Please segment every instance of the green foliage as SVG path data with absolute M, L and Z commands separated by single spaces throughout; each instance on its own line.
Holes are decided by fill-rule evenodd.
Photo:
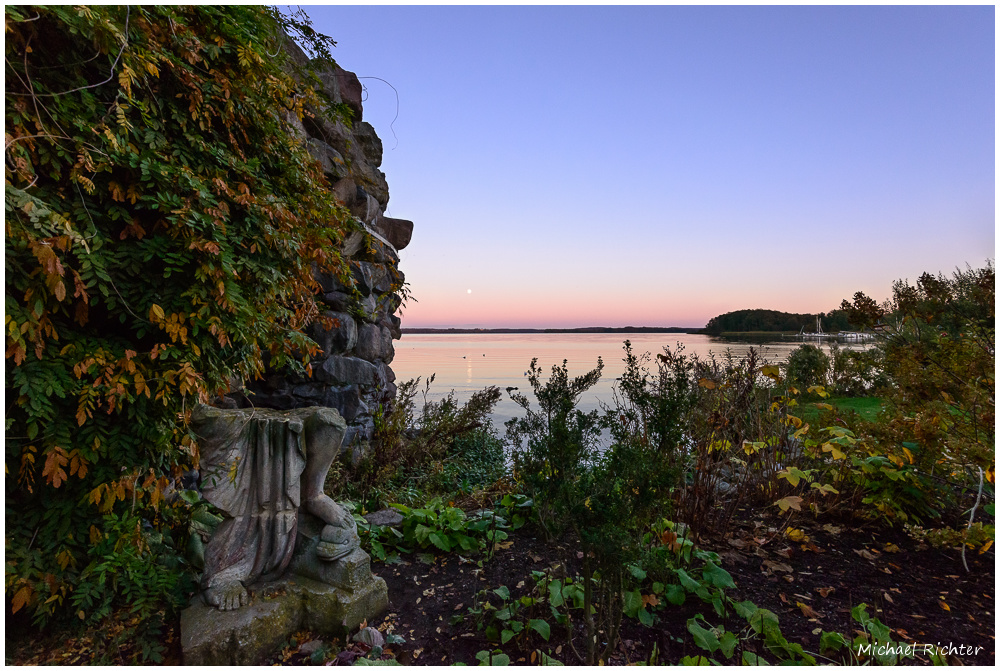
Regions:
M 995 434 L 995 273 L 992 261 L 982 268 L 958 270 L 950 277 L 922 274 L 914 287 L 904 280 L 894 283 L 892 299 L 881 306 L 861 292 L 842 304 L 856 320 L 877 326 L 878 346 L 884 356 L 884 370 L 892 382 L 884 419 L 871 432 L 884 452 L 899 455 L 904 441 L 919 446 L 912 451 L 915 465 L 926 473 L 934 473 L 942 463 L 947 473 L 971 479 L 978 466 L 988 471 L 988 479 L 992 479 Z
M 491 551 L 495 544 L 507 538 L 507 520 L 491 511 L 484 511 L 470 518 L 462 509 L 446 504 L 439 498 L 435 498 L 421 508 L 413 508 L 400 504 L 390 504 L 404 516 L 400 529 L 369 524 L 363 517 L 356 515 L 359 534 L 366 549 L 378 560 L 390 560 L 397 551 L 409 553 L 422 549 L 432 551 L 473 553 L 485 548 Z
M 163 498 L 177 476 L 197 464 L 197 450 L 184 425 L 195 403 L 227 390 L 232 379 L 259 376 L 267 363 L 305 371 L 316 346 L 302 331 L 319 313 L 314 269 L 341 275 L 346 269 L 336 250 L 350 216 L 335 203 L 320 169 L 293 132 L 288 119 L 323 103 L 284 70 L 281 30 L 294 24 L 261 7 L 171 6 L 5 7 L 6 37 L 5 289 L 6 371 L 6 589 L 14 613 L 31 611 L 40 626 L 56 616 L 88 619 L 122 606 L 148 614 L 157 600 L 169 608 L 179 603 L 181 562 L 181 538 L 159 545 L 141 540 L 140 528 L 165 538 L 187 524 L 183 502 L 166 506 Z
M 842 310 L 834 310 L 829 313 L 809 314 L 799 314 L 760 309 L 746 309 L 727 313 L 711 318 L 703 331 L 711 335 L 719 335 L 725 332 L 776 332 L 780 331 L 797 332 L 804 328 L 810 333 L 814 329 L 817 316 L 821 319 L 825 330 L 829 332 L 843 330 L 850 330 L 851 326 L 848 320 L 848 314 Z
M 889 384 L 889 379 L 884 369 L 884 356 L 881 348 L 873 347 L 863 350 L 842 348 L 835 340 L 831 345 L 829 376 L 829 386 L 832 392 L 838 395 L 853 397 L 859 397 L 884 393 Z
M 959 548 L 964 545 L 970 548 L 984 547 L 989 548 L 995 538 L 995 525 L 985 524 L 981 522 L 976 522 L 958 529 L 947 527 L 932 529 L 927 529 L 914 525 L 908 525 L 907 530 L 913 538 L 927 543 L 936 548 L 948 547 L 953 548 Z
M 826 379 L 830 364 L 830 359 L 821 349 L 813 345 L 805 344 L 791 352 L 786 363 L 786 378 L 789 383 L 803 387 L 826 384 Z
M 439 401 L 426 401 L 434 375 L 426 382 L 423 392 L 424 402 L 418 417 L 415 402 L 420 378 L 400 383 L 395 400 L 388 400 L 374 410 L 375 430 L 372 443 L 378 447 L 347 472 L 344 480 L 333 484 L 332 489 L 349 498 L 361 499 L 369 509 L 399 499 L 399 491 L 419 492 L 418 498 L 428 494 L 452 495 L 489 487 L 505 474 L 502 445 L 495 435 L 489 417 L 500 397 L 500 389 L 494 386 L 475 392 L 465 404 L 459 406 L 453 391 Z

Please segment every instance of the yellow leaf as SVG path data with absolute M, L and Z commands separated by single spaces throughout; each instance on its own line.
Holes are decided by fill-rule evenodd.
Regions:
M 785 534 L 788 538 L 794 542 L 798 542 L 803 541 L 808 538 L 806 534 L 801 529 L 797 529 L 789 527 L 785 530 Z
M 949 606 L 944 600 L 941 600 L 938 602 L 942 609 L 946 611 L 950 611 L 950 607 Z
M 983 554 L 989 550 L 993 544 L 995 542 L 992 540 L 988 540 L 979 551 L 979 554 Z
M 780 378 L 780 370 L 779 366 L 775 365 L 768 365 L 762 367 L 761 372 L 765 376 L 776 380 Z
M 846 455 L 833 444 L 828 442 L 822 446 L 822 451 L 830 453 L 832 457 L 836 460 L 845 459 Z
M 802 501 L 802 498 L 798 496 L 787 496 L 775 502 L 775 504 L 780 508 L 782 512 L 788 511 L 790 509 L 801 511 L 800 505 Z
M 833 410 L 833 406 L 827 403 L 815 403 L 814 405 L 818 408 L 822 410 L 832 411 Z
M 701 387 L 711 390 L 716 388 L 717 384 L 713 381 L 706 378 L 701 378 L 698 383 Z
M 12 599 L 12 614 L 16 613 L 25 605 L 30 602 L 33 591 L 31 587 L 27 585 L 25 585 L 16 592 Z
M 157 322 L 163 320 L 165 316 L 162 308 L 156 304 L 153 304 L 149 312 L 150 321 Z

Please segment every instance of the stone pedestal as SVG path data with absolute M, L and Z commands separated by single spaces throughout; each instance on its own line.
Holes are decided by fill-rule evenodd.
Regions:
M 181 634 L 184 663 L 188 665 L 260 665 L 265 663 L 294 632 L 306 630 L 322 635 L 343 635 L 343 630 L 356 628 L 363 620 L 374 618 L 388 606 L 387 588 L 383 579 L 372 575 L 368 567 L 368 555 L 358 550 L 339 561 L 327 565 L 329 576 L 338 578 L 338 584 L 351 585 L 349 589 L 299 576 L 253 587 L 253 602 L 239 610 L 223 611 L 206 605 L 198 595 L 181 615 Z

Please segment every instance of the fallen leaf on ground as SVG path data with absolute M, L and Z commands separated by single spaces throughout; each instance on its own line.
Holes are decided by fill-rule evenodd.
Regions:
M 775 553 L 782 557 L 786 559 L 790 559 L 792 554 L 792 548 L 784 548 L 775 551 Z
M 797 602 L 796 604 L 800 609 L 803 615 L 808 618 L 819 618 L 822 616 L 819 614 L 807 604 L 803 602 Z
M 779 571 L 789 573 L 793 572 L 792 567 L 782 562 L 776 562 L 769 560 L 765 560 L 762 564 L 769 569 L 775 571 Z
M 873 561 L 877 558 L 866 549 L 862 549 L 858 550 L 854 550 L 854 552 L 863 558 L 869 560 Z
M 894 604 L 894 602 L 890 595 L 889 596 L 888 592 L 883 592 L 883 596 L 890 604 Z
M 642 601 L 644 606 L 656 607 L 659 603 L 659 600 L 657 596 L 653 594 L 647 595 L 642 595 Z
M 779 597 L 782 602 L 787 604 L 788 603 L 789 603 L 788 599 L 784 593 L 779 593 Z
M 901 549 L 896 545 L 890 542 L 887 542 L 884 551 L 891 553 L 896 553 L 901 552 Z
M 946 611 L 950 611 L 950 607 L 945 601 L 941 600 L 937 603 L 939 603 L 940 607 Z
M 825 531 L 833 535 L 837 535 L 843 531 L 843 529 L 830 524 L 826 524 L 821 528 Z
M 789 527 L 784 532 L 785 536 L 794 542 L 807 541 L 808 537 L 803 530 Z
M 815 588 L 815 591 L 819 593 L 824 599 L 831 593 L 835 592 L 835 587 L 826 587 L 824 588 Z

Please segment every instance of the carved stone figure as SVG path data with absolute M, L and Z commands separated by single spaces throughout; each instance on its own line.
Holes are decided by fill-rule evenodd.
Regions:
M 316 407 L 285 411 L 262 409 L 222 409 L 201 405 L 192 414 L 192 428 L 198 437 L 201 454 L 202 495 L 227 515 L 205 547 L 205 566 L 202 581 L 202 595 L 207 604 L 223 610 L 234 610 L 249 604 L 248 585 L 273 581 L 283 577 L 296 555 L 301 515 L 314 516 L 308 527 L 322 526 L 317 538 L 311 537 L 308 552 L 321 562 L 336 562 L 358 549 L 359 541 L 353 517 L 322 491 L 326 474 L 340 451 L 347 425 L 336 410 Z M 296 565 L 313 559 L 297 557 Z

